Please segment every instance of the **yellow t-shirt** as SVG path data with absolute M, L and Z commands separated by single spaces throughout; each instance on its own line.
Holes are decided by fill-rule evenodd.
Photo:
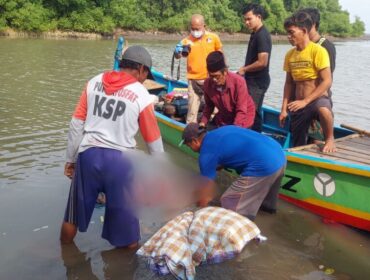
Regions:
M 219 38 L 216 34 L 206 31 L 201 38 L 197 39 L 190 35 L 182 40 L 181 43 L 184 45 L 190 45 L 191 50 L 187 58 L 187 79 L 195 79 L 199 80 L 206 79 L 208 74 L 206 64 L 206 59 L 209 53 L 223 49 L 222 48 L 222 44 Z
M 330 67 L 330 63 L 329 56 L 326 49 L 319 45 L 311 42 L 301 51 L 299 51 L 295 48 L 288 51 L 285 57 L 284 66 L 284 70 L 292 75 L 294 81 L 298 81 L 313 80 L 318 78 L 318 74 L 320 70 Z

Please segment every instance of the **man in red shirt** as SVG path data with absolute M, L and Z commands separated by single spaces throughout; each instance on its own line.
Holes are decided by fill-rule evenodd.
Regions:
M 228 71 L 225 61 L 223 53 L 219 51 L 214 51 L 207 56 L 207 68 L 209 76 L 205 81 L 204 86 L 205 107 L 203 113 L 200 123 L 200 126 L 206 126 L 209 121 L 214 110 L 214 108 L 218 108 L 218 112 L 212 120 L 213 124 L 218 127 L 225 125 L 236 125 L 245 128 L 249 128 L 254 124 L 255 110 L 255 106 L 253 100 L 249 94 L 248 91 L 245 80 L 239 75 Z

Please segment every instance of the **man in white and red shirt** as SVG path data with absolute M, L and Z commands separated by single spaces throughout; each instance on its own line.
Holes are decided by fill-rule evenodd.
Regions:
M 136 147 L 135 136 L 139 130 L 151 154 L 163 152 L 163 145 L 153 106 L 153 98 L 142 84 L 148 76 L 152 77 L 150 70 L 152 63 L 151 57 L 147 50 L 140 46 L 131 46 L 124 52 L 120 65 L 121 71 L 111 71 L 100 74 L 90 80 L 83 91 L 72 118 L 68 135 L 67 158 L 64 174 L 72 179 L 71 187 L 60 238 L 62 243 L 72 243 L 78 229 L 83 232 L 87 230 L 99 191 L 105 193 L 106 199 L 106 209 L 102 237 L 106 239 L 113 245 L 119 247 L 136 247 L 140 238 L 139 223 L 127 201 L 132 191 L 133 169 L 127 152 Z

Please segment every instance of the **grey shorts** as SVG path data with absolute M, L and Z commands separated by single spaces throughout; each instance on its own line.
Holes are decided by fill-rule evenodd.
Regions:
M 273 210 L 276 210 L 277 204 L 278 194 L 285 169 L 285 166 L 269 176 L 259 177 L 241 176 L 236 179 L 221 197 L 221 206 L 227 209 L 232 210 L 253 220 L 262 204 L 266 208 Z

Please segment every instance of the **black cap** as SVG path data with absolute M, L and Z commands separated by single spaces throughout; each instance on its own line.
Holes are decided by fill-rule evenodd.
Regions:
M 149 68 L 148 79 L 154 80 L 154 78 L 151 72 L 152 63 L 152 59 L 151 56 L 147 50 L 143 47 L 138 45 L 134 45 L 127 48 L 124 52 L 122 56 L 122 60 L 127 60 L 135 62 L 145 66 Z
M 200 127 L 198 123 L 189 123 L 185 128 L 182 135 L 183 143 L 186 143 L 184 144 L 191 142 L 191 140 L 199 137 L 202 133 L 206 131 L 205 128 L 206 127 Z
M 208 73 L 209 72 L 211 72 L 211 73 L 219 71 L 225 68 L 226 68 L 225 59 L 224 60 L 224 55 L 222 52 L 218 51 L 213 51 L 208 55 L 206 60 Z

